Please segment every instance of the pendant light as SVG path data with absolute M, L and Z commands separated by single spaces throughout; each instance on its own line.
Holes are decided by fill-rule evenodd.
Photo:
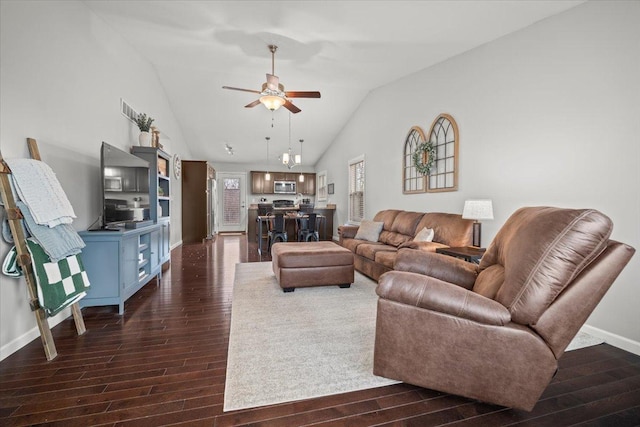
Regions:
M 300 154 L 298 155 L 296 155 L 296 163 L 300 164 L 301 163 L 301 159 L 302 147 L 303 139 L 301 139 L 299 140 L 300 144 Z M 298 179 L 299 182 L 302 183 L 304 182 L 304 176 L 302 172 L 301 172 Z
M 301 157 L 300 153 L 294 156 L 292 153 L 291 142 L 291 113 L 289 113 L 289 145 L 288 152 L 283 153 L 282 158 L 282 163 L 289 169 L 291 169 L 297 165 L 301 164 Z
M 269 143 L 270 137 L 266 136 L 268 137 L 265 137 L 267 144 L 267 155 L 266 157 L 267 161 L 266 166 L 267 164 L 267 171 L 265 175 L 265 179 L 266 181 L 270 181 L 271 180 L 271 176 L 268 170 L 269 168 Z

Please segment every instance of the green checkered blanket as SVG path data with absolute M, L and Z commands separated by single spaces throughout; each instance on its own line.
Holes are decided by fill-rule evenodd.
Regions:
M 28 238 L 27 245 L 31 256 L 36 278 L 39 303 L 45 310 L 48 316 L 53 316 L 66 307 L 78 301 L 86 295 L 86 291 L 89 286 L 89 281 L 79 254 L 70 256 L 57 262 L 51 262 L 48 256 L 36 241 Z M 17 255 L 15 245 L 6 256 L 2 266 L 2 272 L 6 275 L 14 277 L 22 276 L 22 271 L 17 262 Z

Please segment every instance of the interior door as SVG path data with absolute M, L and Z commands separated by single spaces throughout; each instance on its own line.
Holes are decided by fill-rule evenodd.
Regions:
M 246 232 L 246 218 L 247 214 L 246 203 L 246 173 L 236 173 L 220 172 L 217 176 L 217 185 L 220 207 L 218 219 L 218 232 Z

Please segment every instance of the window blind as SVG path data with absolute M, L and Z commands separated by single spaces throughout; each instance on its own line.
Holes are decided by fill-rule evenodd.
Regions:
M 349 222 L 359 222 L 364 219 L 365 209 L 364 203 L 365 197 L 364 193 L 365 189 L 364 158 L 353 160 L 349 163 Z

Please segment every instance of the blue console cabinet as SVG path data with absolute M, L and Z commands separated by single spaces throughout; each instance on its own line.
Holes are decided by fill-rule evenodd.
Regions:
M 82 251 L 83 263 L 88 275 L 91 285 L 87 294 L 80 302 L 81 307 L 95 306 L 118 305 L 120 315 L 124 314 L 124 302 L 145 285 L 154 277 L 161 278 L 162 271 L 161 264 L 166 259 L 165 248 L 167 237 L 163 236 L 164 232 L 168 229 L 168 224 L 160 223 L 137 229 L 127 229 L 120 231 L 87 231 L 79 233 L 87 245 Z

